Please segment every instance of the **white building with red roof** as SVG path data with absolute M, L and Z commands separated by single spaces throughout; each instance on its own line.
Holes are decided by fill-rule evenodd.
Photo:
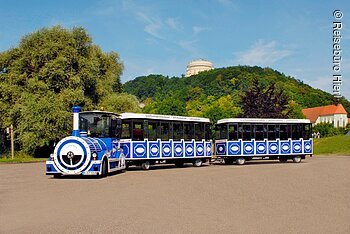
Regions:
M 305 116 L 314 125 L 320 123 L 326 122 L 327 123 L 331 123 L 336 127 L 346 127 L 346 126 L 348 122 L 347 113 L 342 104 L 337 104 L 339 105 L 333 105 L 323 106 L 311 108 L 303 109 L 302 112 Z

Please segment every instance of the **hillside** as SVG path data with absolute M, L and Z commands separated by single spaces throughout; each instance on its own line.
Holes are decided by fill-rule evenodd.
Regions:
M 332 95 L 319 89 L 315 89 L 299 80 L 285 75 L 279 72 L 269 68 L 242 66 L 233 66 L 235 67 L 220 68 L 205 72 L 189 77 L 173 77 L 171 78 L 160 75 L 152 75 L 140 77 L 125 83 L 123 88 L 125 92 L 135 95 L 146 104 L 143 112 L 165 114 L 179 114 L 209 117 L 214 120 L 218 118 L 239 116 L 241 113 L 240 95 L 244 95 L 245 90 L 248 90 L 252 83 L 254 78 L 258 78 L 259 82 L 266 85 L 276 82 L 276 87 L 283 90 L 289 99 L 290 107 L 294 110 L 291 115 L 290 118 L 302 117 L 301 110 L 302 108 L 333 104 L 334 100 Z M 350 102 L 343 97 L 340 101 L 350 114 Z

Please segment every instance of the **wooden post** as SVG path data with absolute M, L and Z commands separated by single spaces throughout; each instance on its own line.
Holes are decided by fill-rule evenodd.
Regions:
M 14 139 L 13 128 L 13 124 L 11 124 L 10 129 L 11 146 L 11 157 L 13 161 L 14 158 Z

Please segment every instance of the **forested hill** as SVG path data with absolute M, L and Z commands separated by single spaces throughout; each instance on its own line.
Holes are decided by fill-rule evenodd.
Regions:
M 152 75 L 139 77 L 124 84 L 124 91 L 137 96 L 145 105 L 144 112 L 152 113 L 167 114 L 189 115 L 211 117 L 213 120 L 221 117 L 230 117 L 239 116 L 241 112 L 241 97 L 251 86 L 254 78 L 258 78 L 259 82 L 267 86 L 272 83 L 276 84 L 277 89 L 282 90 L 288 96 L 290 108 L 294 110 L 289 117 L 302 117 L 301 110 L 302 108 L 333 104 L 334 100 L 332 95 L 321 90 L 313 88 L 301 81 L 269 68 L 254 67 L 246 66 L 235 66 L 231 67 L 214 69 L 210 71 L 200 73 L 190 77 L 173 77 L 171 78 L 160 75 Z M 349 114 L 350 112 L 350 102 L 344 98 L 341 98 L 341 102 Z

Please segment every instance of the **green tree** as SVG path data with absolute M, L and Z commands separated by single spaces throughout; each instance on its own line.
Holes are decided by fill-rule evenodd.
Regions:
M 98 45 L 93 44 L 92 39 L 84 28 L 75 28 L 68 30 L 58 26 L 50 28 L 44 28 L 23 37 L 18 46 L 0 53 L 0 121 L 4 127 L 14 123 L 17 143 L 25 152 L 42 156 L 43 148 L 52 147 L 53 143 L 67 134 L 67 130 L 63 126 L 69 127 L 71 123 L 71 106 L 80 104 L 85 110 L 94 108 L 105 97 L 121 90 L 120 77 L 123 67 L 116 52 L 104 53 Z
M 137 98 L 133 95 L 125 93 L 123 93 L 117 94 L 115 93 L 104 97 L 99 104 L 100 108 L 102 107 L 104 110 L 113 112 L 117 113 L 128 112 L 139 112 L 141 111 L 140 106 L 140 104 Z

